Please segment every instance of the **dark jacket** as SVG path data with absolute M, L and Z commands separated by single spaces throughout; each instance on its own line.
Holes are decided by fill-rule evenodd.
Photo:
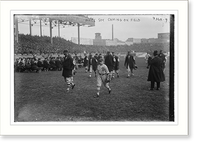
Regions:
M 72 70 L 74 69 L 74 65 L 72 57 L 69 55 L 66 57 L 64 57 L 64 60 L 62 64 L 63 68 L 62 76 L 67 78 L 68 77 L 72 77 Z
M 56 59 L 55 63 L 57 68 L 62 68 L 62 64 L 61 60 L 57 59 Z
M 150 62 L 150 67 L 148 76 L 148 80 L 147 81 L 157 82 L 161 82 L 165 81 L 165 78 L 164 73 L 162 69 L 162 59 L 161 59 L 157 56 L 153 58 L 152 59 Z
M 88 56 L 86 56 L 85 55 L 84 60 L 83 66 L 86 67 L 88 66 Z
M 108 69 L 110 73 L 113 69 L 114 62 L 113 61 L 113 56 L 111 55 L 106 55 L 105 58 L 105 64 L 108 68 Z
M 43 62 L 43 67 L 47 69 L 48 69 L 50 65 L 49 64 L 46 58 Z
M 96 56 L 92 58 L 92 67 L 95 72 L 97 70 L 98 60 Z
M 118 70 L 119 68 L 119 60 L 118 56 L 114 56 L 113 60 L 114 64 L 113 63 L 114 67 L 113 65 L 114 70 Z
M 91 67 L 92 69 L 92 59 L 93 59 L 92 55 L 89 55 L 88 60 L 88 70 L 89 72 Z
M 162 53 L 160 53 L 159 56 L 161 58 L 162 62 L 162 69 L 166 68 L 165 67 L 165 64 L 166 60 L 165 55 Z
M 131 55 L 127 55 L 125 59 L 124 65 L 127 69 L 128 67 L 128 65 L 131 70 L 134 69 L 135 69 L 135 61 L 133 56 Z

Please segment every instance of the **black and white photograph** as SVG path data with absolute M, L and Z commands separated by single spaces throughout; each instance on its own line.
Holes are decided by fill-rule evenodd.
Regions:
M 140 13 L 116 13 L 112 14 L 86 13 L 75 14 L 58 12 L 51 14 L 46 13 L 40 14 L 34 12 L 12 14 L 13 24 L 11 24 L 13 31 L 13 65 L 14 85 L 13 116 L 14 123 L 43 122 L 84 122 L 175 122 L 175 112 L 176 108 L 174 95 L 175 91 L 174 85 L 175 71 L 174 66 L 175 60 L 174 56 L 175 50 L 174 39 L 175 41 L 175 15 L 171 13 Z
M 194 88 L 189 81 L 190 75 L 189 58 L 196 61 L 199 57 L 191 58 L 189 40 L 195 39 L 190 37 L 189 28 L 189 0 L 181 0 L 173 1 L 169 0 L 113 1 L 30 1 L 2 1 L 0 6 L 0 28 L 1 32 L 0 41 L 1 86 L 0 99 L 0 134 L 3 140 L 12 142 L 7 136 L 12 138 L 16 135 L 24 136 L 28 141 L 27 135 L 34 136 L 46 144 L 49 140 L 45 136 L 54 136 L 60 140 L 58 146 L 66 141 L 64 136 L 75 137 L 100 136 L 109 141 L 108 137 L 117 137 L 117 141 L 121 138 L 135 136 L 136 140 L 131 140 L 132 144 L 141 146 L 141 144 L 149 145 L 149 142 L 141 141 L 138 137 L 143 137 L 150 141 L 154 138 L 154 144 L 168 146 L 172 144 L 179 146 L 180 136 L 190 139 L 191 125 L 199 122 L 190 120 L 191 116 L 190 108 L 195 109 L 191 106 L 189 90 Z M 161 137 L 168 136 L 173 141 L 168 141 Z M 31 146 L 35 146 L 39 143 L 32 140 Z M 21 139 L 20 145 L 28 145 Z M 50 144 L 55 145 L 51 142 L 55 138 L 50 137 Z M 87 145 L 94 145 L 89 139 Z M 173 143 L 175 135 L 177 143 Z M 105 146 L 96 142 L 95 145 Z M 115 142 L 121 146 L 127 145 Z M 198 51 L 192 54 L 198 55 Z M 38 135 L 45 137 L 41 139 Z M 164 145 L 160 140 L 165 141 Z

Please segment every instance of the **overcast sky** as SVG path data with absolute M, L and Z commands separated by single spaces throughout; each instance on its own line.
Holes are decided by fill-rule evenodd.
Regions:
M 91 17 L 95 19 L 95 26 L 93 27 L 80 26 L 80 37 L 83 38 L 87 38 L 94 39 L 95 37 L 95 33 L 101 33 L 102 39 L 112 39 L 112 25 L 113 23 L 114 31 L 114 38 L 118 38 L 120 40 L 125 41 L 129 38 L 157 38 L 157 34 L 160 33 L 169 33 L 169 15 L 89 15 L 89 17 Z M 60 27 L 61 32 L 60 33 L 61 37 L 71 41 L 71 37 L 77 37 L 78 35 L 78 30 L 77 26 L 67 26 L 63 28 L 63 26 Z M 28 34 L 30 33 L 29 28 L 29 24 L 26 20 L 26 22 L 23 22 L 19 23 L 19 33 Z M 40 31 L 39 26 L 39 22 L 38 20 L 35 24 L 33 21 L 32 31 L 32 35 L 39 35 Z M 49 36 L 49 25 L 44 25 L 43 23 L 42 30 L 43 35 Z M 58 36 L 58 29 L 55 25 L 52 32 L 54 36 Z

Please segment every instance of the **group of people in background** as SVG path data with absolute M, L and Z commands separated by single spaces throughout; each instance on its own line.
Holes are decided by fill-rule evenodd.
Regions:
M 104 57 L 100 54 L 95 54 L 94 58 L 90 53 L 89 56 L 85 55 L 84 61 L 84 65 L 86 72 L 89 72 L 89 77 L 91 77 L 92 70 L 93 70 L 97 79 L 97 90 L 96 97 L 99 97 L 100 93 L 100 89 L 103 84 L 108 90 L 109 94 L 111 93 L 111 89 L 109 85 L 109 84 L 111 80 L 112 73 L 114 66 L 114 61 L 116 61 L 116 59 L 114 55 L 109 52 L 106 53 L 108 54 Z M 76 64 L 71 56 L 68 51 L 69 50 L 65 50 L 64 52 L 65 58 L 64 56 L 63 67 L 62 75 L 64 78 L 64 80 L 67 84 L 67 92 L 69 92 L 70 88 L 74 90 L 75 84 L 73 81 L 73 72 L 76 66 Z M 105 61 L 105 65 L 104 63 Z
M 97 72 L 97 68 L 100 62 L 100 59 L 104 59 L 104 62 L 108 69 L 111 77 L 114 78 L 115 76 L 116 73 L 117 77 L 119 77 L 119 57 L 114 54 L 116 53 L 112 52 L 112 53 L 108 51 L 106 55 L 105 56 L 100 53 L 101 54 L 97 54 L 97 52 L 93 57 L 90 53 L 88 57 L 85 53 L 84 62 L 85 72 L 89 72 L 89 77 L 93 76 L 92 75 L 93 70 L 96 78 Z
M 15 70 L 18 72 L 22 72 L 27 70 L 30 71 L 36 71 L 36 72 L 53 70 L 52 71 L 62 71 L 62 75 L 64 78 L 64 80 L 67 84 L 67 92 L 70 88 L 74 89 L 75 85 L 73 81 L 73 77 L 78 69 L 79 65 L 83 65 L 87 74 L 88 72 L 91 79 L 93 71 L 95 76 L 97 79 L 97 92 L 96 96 L 99 97 L 100 93 L 100 88 L 103 84 L 107 88 L 109 93 L 111 93 L 111 89 L 109 85 L 112 78 L 119 77 L 119 63 L 120 61 L 118 56 L 113 52 L 108 51 L 106 55 L 100 54 L 102 53 L 97 53 L 93 55 L 91 53 L 88 55 L 85 53 L 83 58 L 76 54 L 72 57 L 67 49 L 62 53 L 64 53 L 64 57 L 59 56 L 57 57 L 47 57 L 42 60 L 34 56 L 31 58 L 18 58 L 15 62 Z M 152 55 L 148 53 L 146 54 L 145 58 L 149 72 L 147 81 L 151 82 L 150 90 L 154 90 L 155 83 L 157 83 L 156 89 L 159 90 L 160 88 L 160 82 L 165 81 L 164 71 L 166 62 L 166 56 L 162 52 L 154 51 Z M 128 51 L 125 57 L 124 65 L 127 70 L 127 78 L 134 75 L 134 71 L 138 68 L 136 64 L 136 53 L 133 51 Z
M 14 67 L 16 72 L 33 72 L 50 71 L 61 71 L 62 69 L 62 64 L 63 58 L 59 56 L 57 58 L 55 57 L 47 57 L 42 60 L 41 58 L 38 58 L 35 56 L 27 58 L 24 57 L 16 59 L 15 64 L 14 62 Z

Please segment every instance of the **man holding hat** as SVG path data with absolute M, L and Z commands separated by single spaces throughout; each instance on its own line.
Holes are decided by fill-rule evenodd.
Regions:
M 97 97 L 99 97 L 100 93 L 100 88 L 102 84 L 108 89 L 109 95 L 111 92 L 111 88 L 109 86 L 110 80 L 111 76 L 110 78 L 108 67 L 103 63 L 103 58 L 100 58 L 99 60 L 99 64 L 97 68 Z
M 67 91 L 68 93 L 71 86 L 72 90 L 75 86 L 74 82 L 73 84 L 73 79 L 72 72 L 75 66 L 73 62 L 73 60 L 71 56 L 68 51 L 69 50 L 64 50 L 64 56 L 65 54 L 64 60 L 62 66 L 63 64 L 63 68 L 62 75 L 63 76 L 65 81 L 67 84 Z

